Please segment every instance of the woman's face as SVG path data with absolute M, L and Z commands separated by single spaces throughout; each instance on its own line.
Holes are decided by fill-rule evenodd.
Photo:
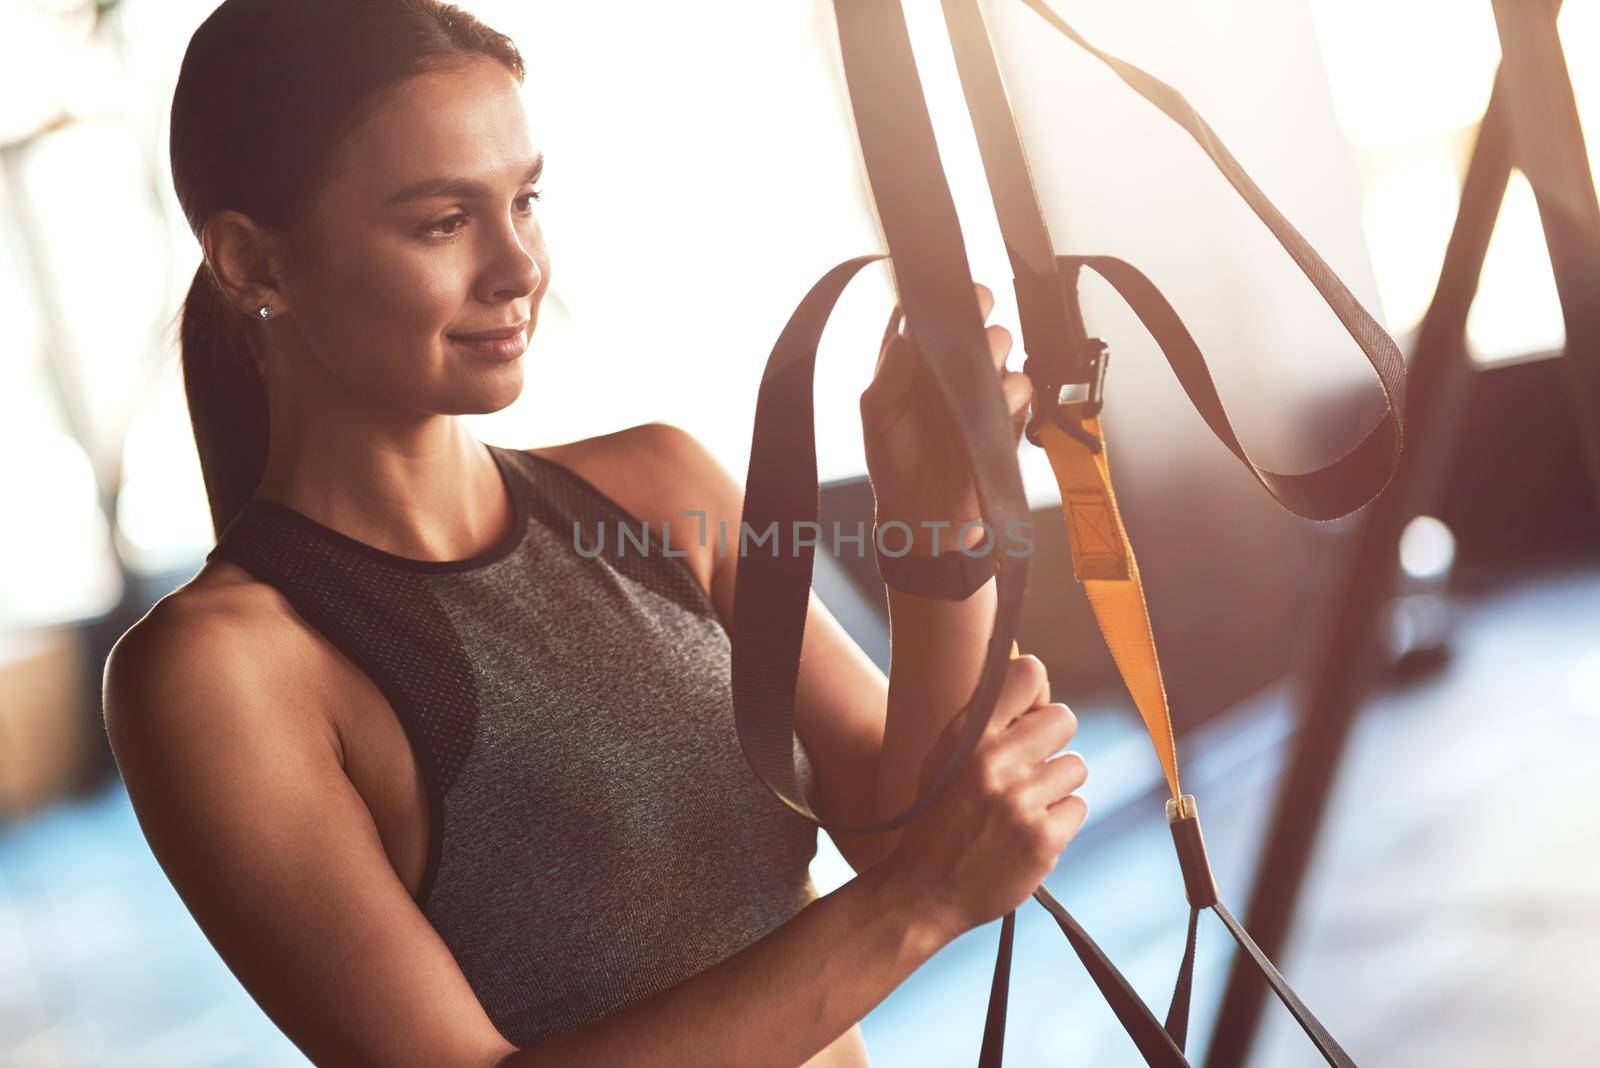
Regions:
M 517 80 L 493 60 L 474 60 L 417 76 L 388 91 L 371 114 L 335 150 L 329 171 L 295 231 L 284 289 L 299 342 L 315 368 L 294 369 L 332 378 L 381 406 L 433 415 L 494 411 L 513 402 L 523 388 L 522 352 L 530 340 L 551 274 L 534 195 L 543 157 L 533 149 Z

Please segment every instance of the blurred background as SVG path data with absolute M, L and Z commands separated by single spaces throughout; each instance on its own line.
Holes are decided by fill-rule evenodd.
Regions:
M 1114 5 L 1058 0 L 1056 9 L 1097 44 L 1180 88 L 1413 360 L 1429 345 L 1453 382 L 1421 448 L 1431 459 L 1405 502 L 1322 525 L 1283 513 L 1210 435 L 1134 318 L 1096 281 L 1083 285 L 1089 327 L 1113 348 L 1106 413 L 1123 508 L 1147 587 L 1190 791 L 1198 796 L 1222 896 L 1253 931 L 1283 928 L 1274 959 L 1362 1065 L 1600 1064 L 1600 1038 L 1585 1026 L 1600 979 L 1600 818 L 1593 802 L 1600 723 L 1600 520 L 1572 361 L 1600 362 L 1592 313 L 1568 347 L 1577 301 L 1552 270 L 1549 206 L 1519 169 L 1465 206 L 1462 192 L 1502 53 L 1496 17 L 1556 18 L 1543 0 L 1142 0 Z M 193 575 L 213 540 L 178 369 L 173 320 L 200 254 L 170 193 L 165 118 L 184 46 L 210 0 L 0 0 L 0 1066 L 304 1064 L 217 958 L 150 856 L 108 755 L 98 692 L 106 652 L 152 603 Z M 521 400 L 472 424 L 484 441 L 533 448 L 659 419 L 686 427 L 743 476 L 759 375 L 778 331 L 809 285 L 834 262 L 881 247 L 854 140 L 827 2 L 609 5 L 480 0 L 464 5 L 514 37 L 526 55 L 534 136 L 548 157 L 542 214 L 555 265 Z M 1237 430 L 1259 463 L 1284 471 L 1326 463 L 1356 443 L 1383 409 L 1369 368 L 1316 295 L 1186 136 L 1017 2 L 986 5 L 1057 248 L 1126 257 L 1159 283 L 1203 345 Z M 1050 884 L 1161 1015 L 1183 947 L 1186 906 L 1160 807 L 1159 768 L 1072 577 L 1055 487 L 1042 451 L 1021 448 L 1038 544 L 1021 647 L 1046 659 L 1057 694 L 1079 712 L 1092 818 Z M 1020 911 L 1007 1051 L 1017 1065 L 1116 1066 L 1140 1061 L 1047 916 Z M 952 943 L 865 1020 L 875 1065 L 975 1064 L 997 933 L 993 924 Z M 816 385 L 823 519 L 871 519 L 857 408 L 894 295 L 881 269 L 847 292 L 825 338 Z M 976 277 L 997 293 L 995 320 L 1018 332 L 1007 267 L 936 2 L 906 0 L 918 59 Z M 1230 942 L 1203 920 L 1190 1047 L 1222 1064 L 1321 1064 L 1288 1015 L 1230 987 Z M 1600 2 L 1568 0 L 1556 23 L 1593 166 L 1600 141 Z M 863 647 L 887 669 L 883 591 L 873 570 L 818 556 L 817 589 Z M 1436 300 L 1452 228 L 1469 207 L 1483 222 L 1483 263 L 1452 267 L 1465 301 L 1459 331 Z M 813 873 L 825 892 L 849 876 L 825 837 Z

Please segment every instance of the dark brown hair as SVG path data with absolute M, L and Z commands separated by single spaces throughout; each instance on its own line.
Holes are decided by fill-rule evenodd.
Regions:
M 235 209 L 272 230 L 290 231 L 324 173 L 333 149 L 358 123 L 381 91 L 415 75 L 479 55 L 500 62 L 521 80 L 524 64 L 513 42 L 470 15 L 438 0 L 226 0 L 200 26 L 189 42 L 172 103 L 170 147 L 174 186 L 189 225 L 197 236 L 214 211 Z M 268 446 L 267 393 L 253 321 L 226 300 L 207 263 L 199 265 L 182 309 L 180 332 L 185 390 L 215 533 L 219 534 L 261 482 Z

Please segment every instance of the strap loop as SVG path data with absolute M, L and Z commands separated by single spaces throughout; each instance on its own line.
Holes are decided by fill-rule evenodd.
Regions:
M 1022 1 L 1187 129 L 1306 274 L 1373 364 L 1388 406 L 1384 418 L 1353 451 L 1325 468 L 1302 474 L 1268 472 L 1253 463 L 1234 436 L 1197 345 L 1148 278 L 1113 257 L 1054 256 L 976 0 L 942 0 L 1012 267 L 1035 382 L 1050 387 L 1030 422 L 1030 439 L 1046 448 L 1063 491 L 1076 571 L 1150 734 L 1180 813 L 1184 812 L 1173 734 L 1135 560 L 1116 508 L 1099 419 L 1106 361 L 1104 345 L 1089 346 L 1076 299 L 1077 273 L 1086 265 L 1113 284 L 1156 337 L 1189 397 L 1213 431 L 1283 506 L 1309 519 L 1333 519 L 1360 508 L 1388 484 L 1400 452 L 1405 367 L 1393 342 L 1246 174 L 1201 117 L 1172 87 L 1090 45 L 1038 0 Z M 984 519 L 993 530 L 1029 516 L 1015 453 L 1014 431 L 988 353 L 958 220 L 942 169 L 899 0 L 833 0 L 845 75 L 866 169 L 911 336 L 966 448 Z M 794 699 L 815 546 L 800 541 L 787 556 L 753 554 L 741 562 L 733 612 L 733 695 L 739 742 L 757 776 L 794 812 L 829 829 L 860 834 L 894 829 L 917 817 L 950 786 L 988 724 L 1021 615 L 1028 559 L 1008 559 L 998 570 L 996 618 L 963 732 L 946 764 L 907 810 L 865 825 L 822 819 L 801 795 L 794 759 Z M 812 389 L 818 338 L 843 287 L 875 254 L 839 264 L 812 288 L 778 339 L 761 380 L 742 520 L 758 533 L 816 517 L 817 479 Z M 1181 975 L 1166 1029 L 1055 898 L 1041 887 L 1034 895 L 1057 921 L 1149 1065 L 1187 1065 L 1180 1043 L 1187 1026 L 1189 978 Z M 1192 902 L 1207 900 L 1332 1064 L 1351 1063 L 1216 897 L 1193 809 L 1172 826 Z M 997 967 L 986 1050 L 998 1061 L 1007 983 Z M 1062 385 L 1085 385 L 1087 396 L 1062 403 Z

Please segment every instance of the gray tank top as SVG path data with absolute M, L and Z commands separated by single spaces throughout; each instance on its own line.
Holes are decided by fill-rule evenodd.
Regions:
M 247 501 L 208 556 L 233 562 L 280 591 L 296 611 L 373 680 L 403 725 L 424 776 L 430 809 L 428 859 L 416 902 L 448 946 L 495 1025 L 518 1048 L 612 1013 L 710 967 L 786 921 L 817 895 L 807 870 L 816 848 L 815 828 L 776 800 L 751 772 L 740 750 L 732 717 L 730 639 L 701 584 L 676 555 L 665 555 L 662 536 L 570 469 L 531 453 L 488 446 L 515 507 L 515 522 L 504 541 L 467 560 L 434 562 L 398 556 L 348 537 L 280 503 Z

